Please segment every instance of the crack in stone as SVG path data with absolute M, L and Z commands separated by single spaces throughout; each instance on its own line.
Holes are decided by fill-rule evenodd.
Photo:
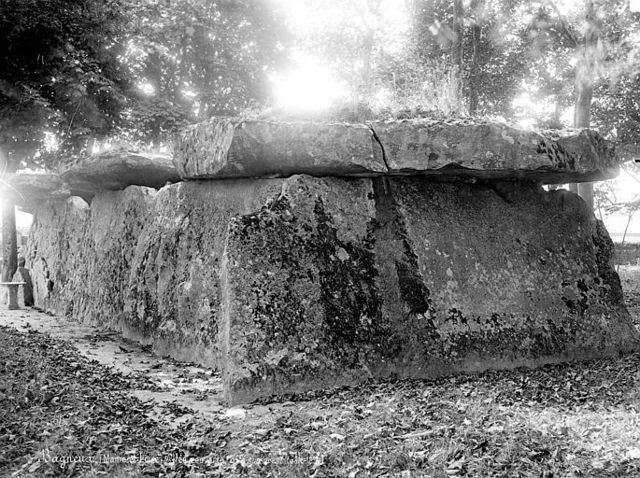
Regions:
M 387 170 L 387 173 L 391 173 L 391 169 L 387 161 L 386 152 L 383 144 L 371 124 L 367 124 L 367 127 L 371 130 L 373 137 L 380 147 L 382 152 L 382 159 L 384 163 Z

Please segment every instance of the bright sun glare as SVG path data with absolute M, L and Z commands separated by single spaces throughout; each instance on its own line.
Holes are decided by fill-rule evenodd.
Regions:
M 326 108 L 346 95 L 346 89 L 335 80 L 330 70 L 308 57 L 299 57 L 297 68 L 283 75 L 274 75 L 272 78 L 277 105 L 289 111 L 308 112 L 318 111 Z
M 302 0 L 276 0 L 285 13 L 291 26 L 305 35 L 312 36 L 316 34 L 322 35 L 324 29 L 342 28 L 347 31 L 365 28 L 373 28 L 385 38 L 384 50 L 389 53 L 400 52 L 404 47 L 406 34 L 409 24 L 407 12 L 402 2 L 395 0 L 384 0 L 377 6 L 378 15 L 367 14 L 363 7 L 367 2 L 352 1 L 345 11 L 338 2 L 326 2 L 321 9 L 309 2 Z M 333 104 L 347 98 L 349 94 L 348 87 L 339 81 L 329 65 L 298 49 L 293 56 L 294 67 L 290 71 L 272 76 L 273 90 L 277 106 L 291 111 L 311 113 L 329 108 Z M 359 15 L 353 14 L 353 7 L 360 11 Z M 363 23 L 365 16 L 367 27 Z

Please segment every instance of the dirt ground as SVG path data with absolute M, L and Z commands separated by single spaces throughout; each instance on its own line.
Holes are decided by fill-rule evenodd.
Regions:
M 49 335 L 54 338 L 71 342 L 82 356 L 121 372 L 125 376 L 145 376 L 157 384 L 158 390 L 131 390 L 130 393 L 142 400 L 149 400 L 161 404 L 169 402 L 188 407 L 205 416 L 216 416 L 222 409 L 222 383 L 220 377 L 211 370 L 191 364 L 177 362 L 168 357 L 164 358 L 154 355 L 149 348 L 123 338 L 117 333 L 88 326 L 43 313 L 33 309 L 24 309 L 19 311 L 0 310 L 0 326 L 8 326 L 23 331 L 35 331 Z
M 227 408 L 222 401 L 220 376 L 212 370 L 152 355 L 149 349 L 122 339 L 116 334 L 30 310 L 0 311 L 0 476 L 163 476 L 170 477 L 245 476 L 445 477 L 449 476 L 516 477 L 569 477 L 640 476 L 640 353 L 619 358 L 455 377 L 431 381 L 389 381 L 279 398 L 272 402 Z M 636 324 L 640 324 L 640 267 L 619 268 L 627 302 Z

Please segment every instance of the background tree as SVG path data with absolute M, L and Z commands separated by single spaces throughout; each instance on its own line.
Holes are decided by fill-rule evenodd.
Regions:
M 0 0 L 0 60 L 3 66 L 0 72 L 0 148 L 6 169 L 12 170 L 21 165 L 31 164 L 45 139 L 44 131 L 55 132 L 60 143 L 66 148 L 78 147 L 89 133 L 93 136 L 103 136 L 110 133 L 119 120 L 119 114 L 126 103 L 122 92 L 127 90 L 128 82 L 118 60 L 123 51 L 122 41 L 124 18 L 121 13 L 122 3 L 118 0 L 98 2 L 87 0 Z
M 120 2 L 116 0 L 97 2 L 86 0 L 26 0 L 22 1 L 0 0 L 0 89 L 0 158 L 3 172 L 9 172 L 38 161 L 37 151 L 43 146 L 46 131 L 56 134 L 60 143 L 66 148 L 77 148 L 89 134 L 98 136 L 108 134 L 118 121 L 118 115 L 124 104 L 123 92 L 127 85 L 119 64 L 121 26 L 124 22 L 120 12 Z M 3 201 L 3 232 L 4 260 L 3 281 L 11 280 L 17 266 L 15 228 L 15 209 L 12 203 Z
M 458 70 L 462 86 L 462 94 L 469 114 L 497 114 L 507 117 L 512 115 L 511 103 L 527 73 L 527 59 L 526 50 L 528 39 L 524 32 L 527 25 L 520 20 L 524 2 L 517 0 L 503 2 L 479 0 L 460 2 L 450 2 L 442 0 L 413 0 L 412 44 L 421 60 L 426 63 L 436 61 L 451 65 Z
M 530 91 L 539 103 L 556 104 L 551 113 L 538 118 L 538 125 L 544 127 L 586 127 L 595 126 L 612 139 L 623 142 L 619 151 L 628 158 L 640 153 L 637 141 L 639 110 L 638 69 L 640 64 L 638 50 L 638 15 L 630 12 L 626 1 L 585 0 L 562 10 L 554 0 L 543 0 L 535 2 L 494 2 L 490 0 L 475 0 L 464 3 L 466 8 L 457 10 L 455 5 L 437 0 L 415 0 L 414 35 L 416 46 L 421 52 L 421 58 L 456 59 L 448 51 L 455 38 L 456 15 L 464 11 L 462 78 L 469 113 L 499 114 L 509 119 L 515 116 L 511 106 L 519 93 Z M 571 188 L 580 192 L 589 205 L 593 205 L 593 187 L 588 183 Z M 573 120 L 571 124 L 561 124 L 562 112 L 573 105 Z
M 255 103 L 265 103 L 269 96 L 269 76 L 287 60 L 286 37 L 280 12 L 267 1 L 255 2 L 247 0 L 219 1 L 185 0 L 178 2 L 130 1 L 124 62 L 129 77 L 135 78 L 136 93 L 126 116 L 135 127 L 128 127 L 126 134 L 134 139 L 151 140 L 161 136 L 183 122 L 201 120 L 214 115 L 234 115 Z
M 545 12 L 549 21 L 545 28 L 551 33 L 554 41 L 549 44 L 557 51 L 564 51 L 573 66 L 572 74 L 574 89 L 570 94 L 574 99 L 573 127 L 604 126 L 604 122 L 610 122 L 611 117 L 600 105 L 620 103 L 609 96 L 622 88 L 626 90 L 623 96 L 629 98 L 638 94 L 619 81 L 627 76 L 637 77 L 637 66 L 629 61 L 629 56 L 634 47 L 631 38 L 639 25 L 627 7 L 627 2 L 586 0 L 575 9 L 566 13 L 561 12 L 555 2 L 550 0 L 541 4 L 540 11 Z M 629 130 L 629 119 L 618 116 L 619 121 L 601 129 L 602 133 L 609 134 L 611 139 L 618 139 L 616 134 L 612 134 L 620 127 L 624 130 Z M 587 183 L 574 187 L 591 207 L 593 207 L 593 184 Z
M 268 76 L 279 59 L 285 58 L 277 12 L 267 2 L 196 0 L 173 2 L 161 0 L 0 0 L 0 158 L 3 172 L 11 172 L 26 166 L 53 168 L 83 150 L 95 140 L 114 136 L 130 141 L 151 142 L 186 121 L 217 114 L 234 114 L 252 102 L 265 102 L 268 95 Z M 5 203 L 3 214 L 5 256 L 5 279 L 12 277 L 16 267 L 15 215 L 13 204 Z
M 640 212 L 640 164 L 634 161 L 629 161 L 622 164 L 622 169 L 629 178 L 637 184 L 636 192 L 622 199 L 617 196 L 613 181 L 605 181 L 597 183 L 594 189 L 594 197 L 597 211 L 601 220 L 605 216 L 611 214 L 617 214 L 625 217 L 625 226 L 621 240 L 622 245 L 625 242 L 630 225 L 635 216 Z
M 392 61 L 393 56 L 391 52 L 402 55 L 397 48 L 401 27 L 388 21 L 389 10 L 384 8 L 384 0 L 336 0 L 329 2 L 318 0 L 301 0 L 300 5 L 311 20 L 302 25 L 291 25 L 291 31 L 296 40 L 294 53 L 301 53 L 330 70 L 347 91 L 345 100 L 354 104 L 369 102 L 376 92 L 380 83 L 380 78 L 387 62 Z

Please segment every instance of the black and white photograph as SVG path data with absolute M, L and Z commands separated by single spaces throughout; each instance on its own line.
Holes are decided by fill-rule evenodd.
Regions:
M 117 478 L 640 478 L 640 0 L 0 0 L 0 478 Z

